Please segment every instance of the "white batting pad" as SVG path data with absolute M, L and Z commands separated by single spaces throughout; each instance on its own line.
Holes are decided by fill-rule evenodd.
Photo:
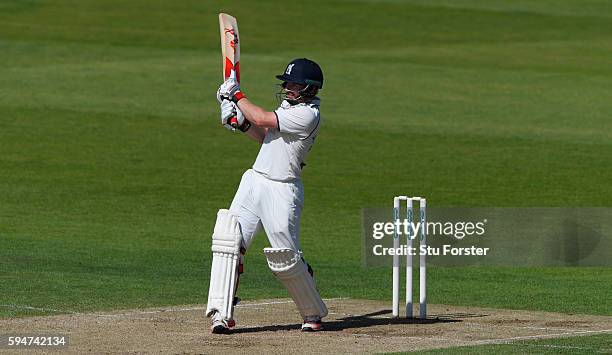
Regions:
M 325 317 L 328 313 L 327 308 L 320 296 L 316 288 L 314 280 L 308 271 L 307 266 L 302 259 L 300 254 L 291 249 L 285 248 L 265 248 L 264 251 L 270 268 L 275 275 L 285 286 L 296 305 L 300 313 L 303 318 L 314 316 Z
M 233 319 L 233 301 L 237 282 L 241 243 L 242 239 L 237 216 L 231 214 L 229 210 L 224 209 L 220 209 L 217 214 L 217 218 L 212 239 L 212 248 L 213 256 L 206 314 L 208 318 L 217 310 L 223 319 Z

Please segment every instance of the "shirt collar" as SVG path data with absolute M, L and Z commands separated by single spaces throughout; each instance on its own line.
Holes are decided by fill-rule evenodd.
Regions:
M 287 100 L 283 100 L 281 104 L 281 107 L 284 108 L 288 108 L 293 106 L 308 105 L 320 106 L 320 102 L 321 100 L 320 98 L 315 96 L 312 100 L 306 103 L 302 103 L 295 105 L 291 105 Z

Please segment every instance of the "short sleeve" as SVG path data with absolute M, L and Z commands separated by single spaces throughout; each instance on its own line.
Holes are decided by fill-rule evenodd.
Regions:
M 277 116 L 279 132 L 296 135 L 303 139 L 308 138 L 317 127 L 320 119 L 318 111 L 316 108 L 305 106 L 297 106 L 299 107 L 280 108 L 275 111 L 276 116 Z

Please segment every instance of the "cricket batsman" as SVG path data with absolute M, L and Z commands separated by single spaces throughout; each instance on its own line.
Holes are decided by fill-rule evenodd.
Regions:
M 305 165 L 305 159 L 314 143 L 320 127 L 319 99 L 316 95 L 323 85 L 323 74 L 321 68 L 312 60 L 303 58 L 294 60 L 288 64 L 283 74 L 275 76 L 282 82 L 279 94 L 282 101 L 276 111 L 267 111 L 251 102 L 241 90 L 238 82 L 231 76 L 218 88 L 217 97 L 221 105 L 221 122 L 227 129 L 238 129 L 262 145 L 253 166 L 244 173 L 237 191 L 229 209 L 219 209 L 212 239 L 213 256 L 206 314 L 212 318 L 211 333 L 230 333 L 235 324 L 233 317 L 234 307 L 238 300 L 236 292 L 244 254 L 251 244 L 257 231 L 263 227 L 271 246 L 263 250 L 272 272 L 284 285 L 296 305 L 303 320 L 302 331 L 317 331 L 321 329 L 321 319 L 327 315 L 328 311 L 316 287 L 312 270 L 304 259 L 300 244 L 300 221 L 304 198 L 301 171 Z M 231 126 L 228 120 L 237 116 L 236 127 Z

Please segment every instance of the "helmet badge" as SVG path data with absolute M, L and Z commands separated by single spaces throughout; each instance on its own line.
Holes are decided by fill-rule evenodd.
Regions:
M 293 67 L 296 64 L 289 64 L 286 69 L 285 73 L 288 75 L 290 75 Z

